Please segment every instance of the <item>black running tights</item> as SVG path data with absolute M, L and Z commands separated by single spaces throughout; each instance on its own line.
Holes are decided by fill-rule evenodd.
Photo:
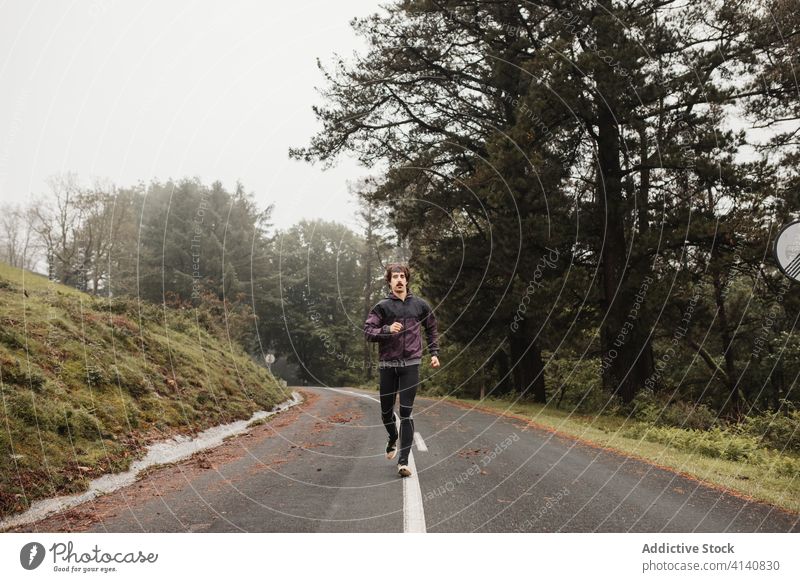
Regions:
M 419 364 L 406 366 L 380 368 L 380 399 L 382 420 L 390 438 L 396 439 L 398 435 L 395 423 L 394 406 L 397 394 L 399 391 L 400 433 L 400 449 L 399 464 L 407 464 L 413 440 L 414 426 L 412 415 L 413 404 L 419 382 Z

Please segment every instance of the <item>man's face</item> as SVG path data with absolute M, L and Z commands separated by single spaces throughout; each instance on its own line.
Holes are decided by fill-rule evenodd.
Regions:
M 405 273 L 401 272 L 393 272 L 391 279 L 391 288 L 395 291 L 403 291 L 406 287 L 406 282 Z

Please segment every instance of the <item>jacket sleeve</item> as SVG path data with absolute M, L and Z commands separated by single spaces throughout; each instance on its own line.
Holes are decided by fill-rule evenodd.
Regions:
M 366 341 L 378 342 L 392 335 L 388 325 L 384 325 L 381 308 L 376 305 L 369 313 L 364 325 L 364 333 Z
M 438 342 L 438 324 L 434 313 L 430 307 L 428 306 L 426 315 L 423 320 L 423 325 L 426 331 L 428 349 L 430 356 L 438 356 L 439 347 Z

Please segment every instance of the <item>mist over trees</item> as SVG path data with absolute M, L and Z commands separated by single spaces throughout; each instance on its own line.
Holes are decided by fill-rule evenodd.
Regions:
M 364 207 L 364 237 L 337 223 L 319 220 L 304 221 L 282 232 L 271 227 L 272 206 L 260 209 L 241 184 L 229 192 L 218 181 L 207 186 L 195 178 L 125 187 L 102 181 L 85 187 L 76 174 L 53 175 L 48 181 L 49 190 L 28 207 L 9 208 L 3 214 L 3 259 L 12 266 L 45 271 L 52 281 L 66 284 L 101 297 L 134 297 L 142 301 L 186 309 L 204 304 L 226 322 L 229 336 L 263 364 L 263 355 L 272 352 L 289 364 L 294 380 L 328 384 L 359 383 L 375 364 L 373 353 L 361 339 L 365 305 L 371 307 L 382 294 L 382 275 L 386 257 L 394 250 L 381 209 Z

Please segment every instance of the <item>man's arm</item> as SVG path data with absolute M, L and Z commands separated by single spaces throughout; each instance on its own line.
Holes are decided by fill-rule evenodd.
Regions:
M 423 320 L 423 325 L 425 329 L 428 342 L 428 351 L 431 356 L 438 356 L 439 347 L 438 342 L 438 324 L 435 315 L 428 305 L 427 313 Z
M 384 325 L 380 309 L 377 305 L 370 311 L 364 325 L 364 334 L 367 341 L 378 342 L 386 338 L 392 336 L 388 325 Z

